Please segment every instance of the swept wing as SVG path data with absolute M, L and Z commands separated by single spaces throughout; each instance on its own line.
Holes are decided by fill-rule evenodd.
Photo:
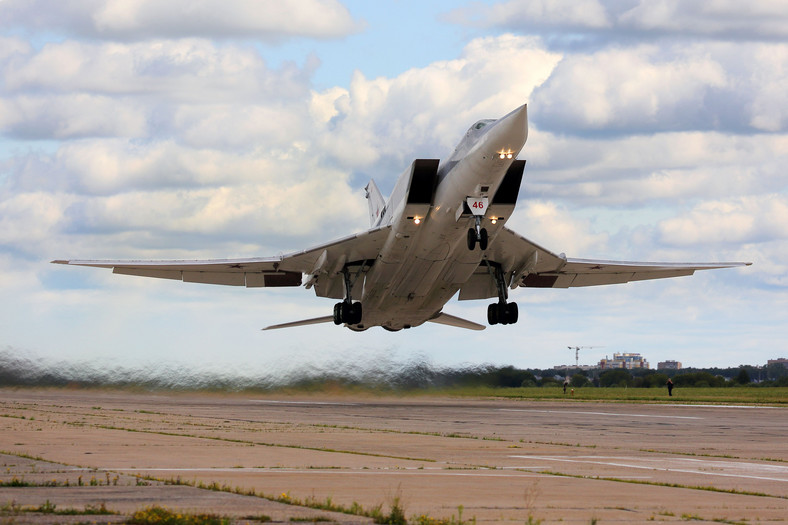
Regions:
M 503 271 L 505 281 L 510 287 L 563 288 L 617 284 L 645 280 L 688 276 L 699 270 L 739 267 L 752 264 L 739 262 L 701 263 L 672 263 L 616 261 L 588 259 L 568 258 L 563 254 L 555 254 L 507 228 L 502 228 L 488 251 L 488 255 L 479 266 L 471 278 L 460 290 L 459 300 L 480 299 L 497 297 L 495 282 L 490 272 Z
M 388 227 L 374 229 L 302 251 L 274 257 L 201 260 L 173 260 L 151 261 L 107 260 L 57 260 L 52 263 L 103 268 L 110 268 L 117 274 L 180 280 L 186 282 L 253 287 L 301 286 L 303 274 L 312 279 L 319 296 L 335 296 L 334 288 L 338 289 L 341 296 L 341 276 L 336 275 L 347 265 L 351 265 L 355 262 L 374 260 L 387 236 Z

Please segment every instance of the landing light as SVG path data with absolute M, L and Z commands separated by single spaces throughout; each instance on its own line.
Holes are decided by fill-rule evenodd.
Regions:
M 491 217 L 491 222 L 493 225 L 497 224 L 497 218 L 493 217 L 492 219 Z
M 500 159 L 512 159 L 513 157 L 513 152 L 511 149 L 505 150 L 503 149 L 496 153 L 498 154 Z
M 414 217 L 414 223 L 417 225 L 419 225 L 421 221 L 421 218 L 419 217 Z

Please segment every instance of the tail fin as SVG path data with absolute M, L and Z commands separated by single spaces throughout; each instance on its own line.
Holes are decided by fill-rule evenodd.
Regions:
M 365 188 L 368 201 L 369 210 L 370 226 L 374 227 L 378 225 L 385 214 L 385 201 L 374 181 L 375 180 L 371 180 Z

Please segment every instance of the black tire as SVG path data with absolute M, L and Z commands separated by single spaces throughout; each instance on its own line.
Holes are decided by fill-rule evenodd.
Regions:
M 468 230 L 467 237 L 467 245 L 469 250 L 472 251 L 475 249 L 476 243 L 477 242 L 475 230 L 472 228 Z
M 350 305 L 348 319 L 347 324 L 360 324 L 362 317 L 362 306 L 360 302 L 357 302 Z
M 340 308 L 341 312 L 341 319 L 342 323 L 351 324 L 350 319 L 351 321 L 351 312 L 350 314 L 351 307 L 351 303 L 343 301 Z
M 498 305 L 497 303 L 493 303 L 488 306 L 487 312 L 488 324 L 490 325 L 494 325 L 498 324 L 499 320 L 499 316 Z
M 486 251 L 486 250 L 488 246 L 488 234 L 486 229 L 482 228 L 480 231 L 479 246 L 482 251 Z
M 508 323 L 513 324 L 517 323 L 519 316 L 519 309 L 517 303 L 512 302 L 508 304 Z
M 497 304 L 499 315 L 500 324 L 505 325 L 509 325 L 509 312 L 508 303 L 500 303 Z
M 343 303 L 337 303 L 334 305 L 333 316 L 333 321 L 335 325 L 339 325 L 342 324 L 342 312 L 341 308 Z

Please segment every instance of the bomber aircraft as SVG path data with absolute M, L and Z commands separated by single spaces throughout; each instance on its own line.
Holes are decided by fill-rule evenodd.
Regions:
M 112 269 L 117 274 L 180 280 L 186 282 L 253 287 L 303 286 L 314 289 L 317 296 L 338 299 L 332 315 L 270 326 L 264 329 L 282 328 L 332 322 L 358 332 L 377 325 L 394 332 L 432 322 L 480 331 L 486 326 L 442 312 L 445 305 L 457 292 L 459 300 L 496 298 L 487 308 L 487 321 L 489 325 L 517 323 L 518 305 L 508 300 L 508 291 L 519 287 L 562 288 L 602 285 L 691 275 L 697 270 L 738 267 L 752 263 L 643 263 L 569 258 L 546 249 L 505 227 L 515 208 L 526 162 L 517 158 L 528 137 L 527 106 L 523 105 L 498 120 L 481 120 L 470 127 L 451 155 L 444 160 L 418 159 L 400 176 L 388 200 L 384 199 L 373 180 L 365 187 L 371 227 L 367 231 L 305 250 L 275 257 L 184 261 L 57 260 L 53 263 Z

